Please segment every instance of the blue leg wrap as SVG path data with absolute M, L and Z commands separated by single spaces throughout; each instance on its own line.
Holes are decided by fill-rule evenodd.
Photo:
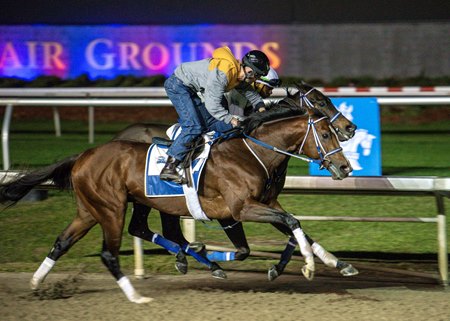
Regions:
M 285 248 L 281 255 L 280 262 L 281 264 L 286 265 L 290 260 L 295 249 L 297 245 L 297 241 L 296 241 L 295 237 L 291 237 L 288 242 L 288 243 Z
M 191 256 L 200 263 L 204 264 L 205 265 L 209 267 L 207 268 L 211 268 L 212 264 L 208 259 L 201 255 L 197 253 L 188 246 L 190 245 L 184 245 L 182 248 L 185 253 Z
M 181 249 L 181 247 L 177 244 L 167 239 L 156 233 L 155 233 L 152 238 L 152 242 L 158 245 L 175 254 L 178 253 Z
M 210 261 L 231 261 L 235 260 L 235 252 L 227 252 L 211 251 L 213 252 L 208 252 L 207 257 Z

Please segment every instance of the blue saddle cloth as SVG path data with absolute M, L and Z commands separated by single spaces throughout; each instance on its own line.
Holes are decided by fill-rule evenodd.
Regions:
M 146 160 L 145 191 L 147 197 L 158 197 L 183 196 L 184 194 L 182 185 L 172 182 L 164 181 L 159 178 L 159 175 L 167 160 L 167 154 L 168 146 L 153 144 L 148 149 Z M 210 145 L 205 143 L 205 150 L 192 162 L 191 175 L 195 190 L 198 191 L 199 181 L 205 163 L 209 154 Z

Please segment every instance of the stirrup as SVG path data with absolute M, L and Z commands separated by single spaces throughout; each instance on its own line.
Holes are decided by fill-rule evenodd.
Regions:
M 181 185 L 187 183 L 187 180 L 182 176 L 178 174 L 174 175 L 174 174 L 167 173 L 163 173 L 159 175 L 161 180 L 173 182 Z

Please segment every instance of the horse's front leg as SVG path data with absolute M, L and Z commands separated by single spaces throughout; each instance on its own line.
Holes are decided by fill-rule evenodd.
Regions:
M 344 261 L 339 259 L 334 255 L 321 246 L 318 242 L 313 240 L 309 235 L 305 234 L 315 256 L 316 256 L 326 265 L 330 267 L 337 268 L 343 276 L 352 276 L 356 275 L 360 272 L 350 264 Z M 283 273 L 285 267 L 289 262 L 297 244 L 295 238 L 291 235 L 287 245 L 280 258 L 280 262 L 269 269 L 268 277 L 271 281 L 275 279 Z M 290 234 L 290 230 L 283 225 L 278 224 L 274 224 L 274 227 L 286 234 Z
M 314 276 L 315 264 L 312 249 L 302 229 L 298 220 L 293 217 L 293 215 L 279 209 L 273 208 L 253 200 L 247 200 L 239 213 L 241 221 L 245 221 L 262 222 L 276 224 L 281 224 L 289 228 L 300 247 L 301 253 L 305 260 L 305 264 L 302 269 L 302 273 L 308 280 L 312 280 Z

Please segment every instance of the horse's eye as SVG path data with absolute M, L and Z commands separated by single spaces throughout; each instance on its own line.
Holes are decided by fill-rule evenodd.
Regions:
M 331 136 L 327 133 L 323 133 L 322 135 L 323 139 L 327 139 Z

